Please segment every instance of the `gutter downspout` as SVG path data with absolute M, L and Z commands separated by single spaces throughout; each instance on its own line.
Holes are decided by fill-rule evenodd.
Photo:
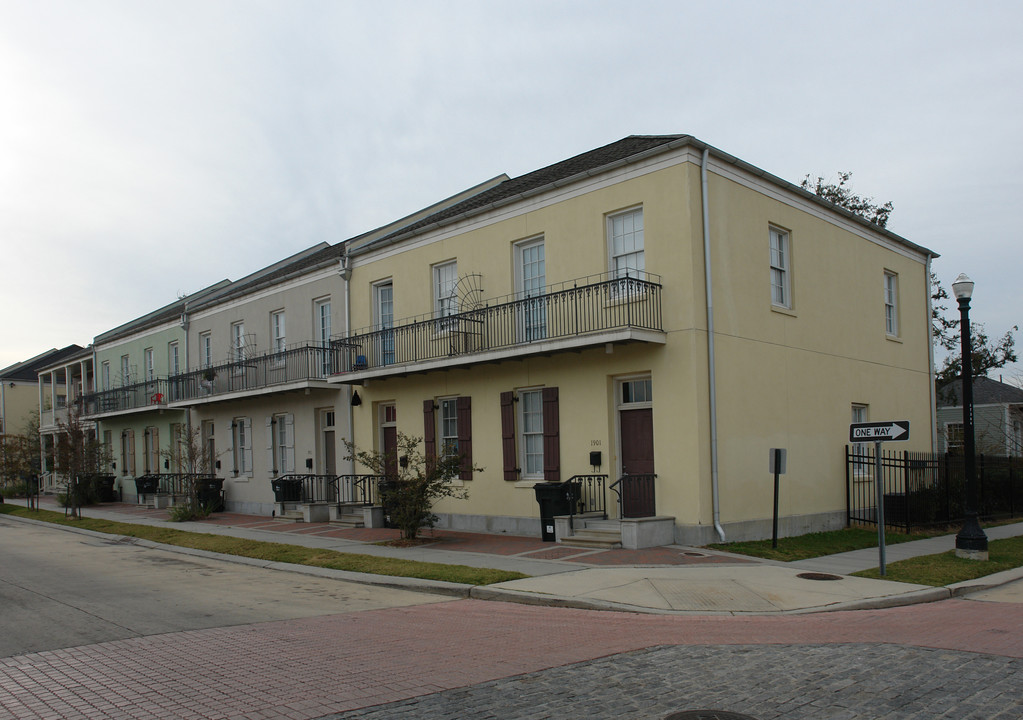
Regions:
M 933 319 L 933 311 L 931 285 L 931 267 L 932 255 L 928 253 L 926 257 L 926 299 L 928 352 L 929 368 L 929 385 L 931 440 L 931 453 L 937 453 L 936 399 L 936 391 L 935 387 L 936 377 L 934 352 Z
M 702 218 L 707 319 L 708 367 L 711 451 L 713 524 L 720 542 L 726 542 L 725 532 L 720 523 L 720 503 L 717 422 L 714 325 L 709 215 L 707 168 L 709 157 L 709 147 L 704 147 L 701 164 Z
M 180 321 L 180 325 L 183 331 L 184 339 L 184 366 L 187 370 L 190 366 L 190 345 L 189 340 L 190 320 L 188 312 L 188 302 L 186 301 L 183 305 Z M 185 420 L 185 436 L 188 440 L 190 446 L 194 443 L 193 432 L 192 413 L 193 409 L 190 405 L 189 407 L 184 408 Z M 199 437 L 200 447 L 205 443 L 205 438 Z M 206 472 L 212 472 L 215 467 L 209 467 Z M 209 463 L 214 464 L 215 460 L 211 458 Z M 196 470 L 194 467 L 189 470 L 194 473 Z
M 350 295 L 350 280 L 352 273 L 347 245 L 344 245 L 339 261 L 339 274 L 345 284 L 344 303 L 345 326 L 344 331 L 346 335 L 350 332 L 351 318 Z M 349 441 L 354 444 L 354 409 L 351 402 L 353 391 L 352 385 L 346 384 L 345 400 L 348 408 L 348 427 Z M 355 460 L 353 455 L 348 460 L 350 475 L 356 475 Z

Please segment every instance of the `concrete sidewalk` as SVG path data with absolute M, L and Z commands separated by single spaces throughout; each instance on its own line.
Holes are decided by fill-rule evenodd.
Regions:
M 201 522 L 174 523 L 175 529 L 421 561 L 501 569 L 525 573 L 529 578 L 480 587 L 397 577 L 370 575 L 255 560 L 167 546 L 159 547 L 183 553 L 217 557 L 229 561 L 364 583 L 430 591 L 455 596 L 543 605 L 655 613 L 740 614 L 798 613 L 886 607 L 933 601 L 1002 587 L 995 600 L 1023 603 L 1023 567 L 948 587 L 932 587 L 848 576 L 854 572 L 879 566 L 877 548 L 789 563 L 766 561 L 700 548 L 672 546 L 642 550 L 595 551 L 552 544 L 532 538 L 434 531 L 435 543 L 411 548 L 397 548 L 374 543 L 395 536 L 393 531 L 336 529 L 326 523 L 292 524 L 265 518 L 226 513 Z M 166 513 L 116 503 L 85 508 L 86 516 L 134 523 L 167 526 Z M 954 535 L 887 546 L 887 562 L 954 549 Z M 1023 535 L 1023 522 L 987 530 L 990 539 Z M 52 498 L 43 498 L 43 509 L 60 509 Z

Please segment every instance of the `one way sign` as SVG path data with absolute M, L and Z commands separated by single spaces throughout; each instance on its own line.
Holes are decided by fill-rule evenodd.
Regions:
M 850 425 L 850 442 L 908 441 L 910 437 L 910 421 L 890 421 L 888 422 L 864 423 L 855 423 Z

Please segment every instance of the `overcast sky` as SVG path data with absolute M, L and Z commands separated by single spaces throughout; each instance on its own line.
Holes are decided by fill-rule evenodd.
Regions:
M 688 133 L 789 181 L 851 169 L 854 191 L 895 205 L 889 229 L 942 255 L 933 266 L 947 286 L 962 271 L 976 281 L 972 317 L 997 336 L 1023 320 L 1018 282 L 1023 259 L 1017 214 L 1023 195 L 1023 41 L 1023 4 L 1016 2 L 642 2 L 499 2 L 197 1 L 0 0 L 0 236 L 3 272 L 0 293 L 4 322 L 0 368 L 70 342 L 87 345 L 95 335 L 224 278 L 237 278 L 314 244 L 350 238 L 503 172 L 516 176 L 631 134 Z

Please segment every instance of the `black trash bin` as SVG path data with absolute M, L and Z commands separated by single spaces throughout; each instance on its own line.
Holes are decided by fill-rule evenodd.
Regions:
M 99 502 L 113 502 L 117 501 L 117 497 L 114 491 L 114 486 L 116 479 L 114 475 L 95 475 L 92 479 L 93 492 Z
M 301 478 L 282 477 L 272 480 L 272 487 L 275 497 L 275 502 L 301 502 L 302 481 Z
M 204 478 L 198 481 L 197 498 L 200 504 L 204 507 L 209 507 L 214 512 L 223 512 L 225 508 L 224 506 L 223 479 L 214 477 L 210 478 Z
M 547 482 L 534 484 L 534 490 L 540 509 L 542 541 L 556 541 L 554 517 L 558 516 L 569 515 L 580 496 L 581 487 L 579 483 L 564 483 Z
M 39 478 L 35 475 L 30 475 L 26 480 L 26 495 L 33 496 L 39 495 Z
M 139 496 L 159 493 L 159 477 L 147 475 L 135 479 L 136 489 Z

